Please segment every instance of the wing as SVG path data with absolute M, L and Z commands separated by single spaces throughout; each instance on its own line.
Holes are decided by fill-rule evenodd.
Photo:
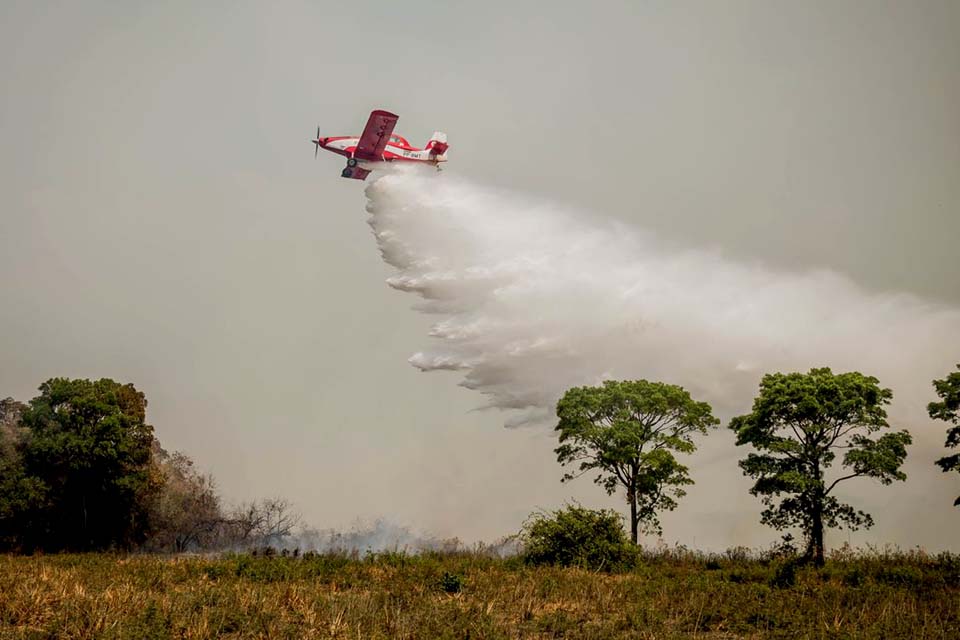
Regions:
M 381 110 L 376 110 L 371 113 L 354 154 L 355 157 L 370 160 L 382 160 L 382 155 L 398 119 L 397 115 Z

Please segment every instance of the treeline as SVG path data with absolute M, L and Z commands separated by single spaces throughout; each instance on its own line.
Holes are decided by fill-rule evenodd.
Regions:
M 227 508 L 218 494 L 212 476 L 200 473 L 190 458 L 179 452 L 170 454 L 162 448 L 146 418 L 147 398 L 131 384 L 123 384 L 107 379 L 95 380 L 54 378 L 39 387 L 40 394 L 25 404 L 9 398 L 0 401 L 0 550 L 25 552 L 44 551 L 79 551 L 136 548 L 159 551 L 184 551 L 192 549 L 242 547 L 274 544 L 289 534 L 299 521 L 289 503 L 276 497 Z
M 70 550 L 137 549 L 169 551 L 280 546 L 301 522 L 289 503 L 277 497 L 227 508 L 218 494 L 212 476 L 198 472 L 189 456 L 163 450 L 146 421 L 147 398 L 132 385 L 113 381 L 55 378 L 40 385 L 39 395 L 25 404 L 9 398 L 0 402 L 0 550 L 28 552 Z M 764 375 L 750 411 L 728 422 L 738 445 L 751 448 L 738 465 L 754 482 L 751 491 L 764 505 L 760 521 L 778 530 L 798 529 L 803 535 L 803 559 L 824 564 L 824 534 L 827 529 L 872 527 L 873 516 L 837 498 L 836 486 L 860 478 L 887 484 L 907 480 L 902 468 L 911 439 L 909 431 L 892 429 L 885 410 L 894 395 L 875 378 L 854 372 L 836 374 L 826 367 L 802 373 Z M 675 508 L 693 479 L 677 454 L 693 454 L 697 439 L 719 425 L 709 404 L 696 400 L 681 386 L 635 379 L 569 389 L 557 404 L 557 461 L 568 468 L 564 482 L 586 474 L 610 494 L 622 491 L 629 509 L 630 542 L 635 548 L 641 533 L 660 533 L 660 513 Z M 519 536 L 526 546 L 565 556 L 601 541 L 613 550 L 619 546 L 618 518 L 578 507 L 547 514 L 534 514 Z M 930 417 L 948 422 L 946 447 L 960 447 L 960 364 L 957 371 L 933 382 L 936 398 L 928 407 Z M 960 471 L 959 453 L 931 461 L 946 471 Z M 784 535 L 784 549 L 793 548 L 792 535 Z
M 822 566 L 825 557 L 824 534 L 828 528 L 864 529 L 873 526 L 873 516 L 839 499 L 835 491 L 839 484 L 863 477 L 886 485 L 907 479 L 901 468 L 912 440 L 908 430 L 892 430 L 885 408 L 892 401 L 893 393 L 873 377 L 854 372 L 835 374 L 828 368 L 813 368 L 807 373 L 765 374 L 750 412 L 733 418 L 727 426 L 736 436 L 736 444 L 753 449 L 738 463 L 743 473 L 755 481 L 750 491 L 764 503 L 761 522 L 778 530 L 799 529 L 805 538 L 803 558 Z M 660 533 L 659 513 L 676 508 L 686 486 L 693 484 L 688 467 L 680 463 L 676 454 L 692 454 L 696 448 L 694 438 L 719 425 L 708 403 L 695 401 L 685 389 L 676 385 L 643 381 L 608 381 L 599 386 L 572 388 L 557 405 L 559 446 L 555 451 L 559 463 L 574 467 L 562 480 L 589 475 L 610 494 L 623 490 L 630 510 L 631 540 L 636 545 L 640 531 Z M 949 422 L 946 447 L 960 446 L 960 370 L 932 383 L 939 400 L 928 404 L 929 416 Z M 604 515 L 571 509 L 536 519 L 538 531 L 569 532 L 596 530 Z M 960 455 L 952 455 L 933 461 L 945 471 L 960 471 Z M 783 543 L 792 548 L 792 537 L 788 532 Z

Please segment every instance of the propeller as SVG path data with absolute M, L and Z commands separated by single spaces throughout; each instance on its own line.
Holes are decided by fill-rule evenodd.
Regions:
M 312 140 L 312 141 L 315 145 L 315 158 L 316 158 L 319 150 L 320 142 L 320 128 L 318 125 L 316 139 Z

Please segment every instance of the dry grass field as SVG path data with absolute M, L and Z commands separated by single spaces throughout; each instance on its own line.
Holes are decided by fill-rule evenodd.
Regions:
M 557 567 L 528 567 L 516 558 L 503 560 L 474 553 L 408 555 L 389 553 L 362 558 L 339 555 L 309 555 L 297 558 L 230 555 L 219 557 L 175 557 L 97 554 L 20 557 L 0 555 L 0 638 L 388 638 L 875 638 L 960 638 L 960 557 L 906 553 L 835 556 L 820 570 L 776 559 L 765 561 L 729 554 L 715 557 L 673 552 L 649 555 L 632 571 L 612 574 Z

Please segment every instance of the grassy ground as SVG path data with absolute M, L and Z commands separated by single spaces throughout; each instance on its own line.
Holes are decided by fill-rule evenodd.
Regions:
M 714 558 L 679 553 L 652 555 L 630 573 L 609 574 L 550 567 L 526 567 L 517 559 L 502 560 L 474 554 L 381 555 L 365 559 L 327 555 L 298 558 L 234 556 L 216 558 L 100 555 L 0 556 L 0 638 L 195 638 L 218 637 L 299 638 L 809 638 L 960 638 L 960 557 L 920 554 L 877 554 L 833 559 L 821 571 L 780 560 L 765 562 L 732 554 Z

